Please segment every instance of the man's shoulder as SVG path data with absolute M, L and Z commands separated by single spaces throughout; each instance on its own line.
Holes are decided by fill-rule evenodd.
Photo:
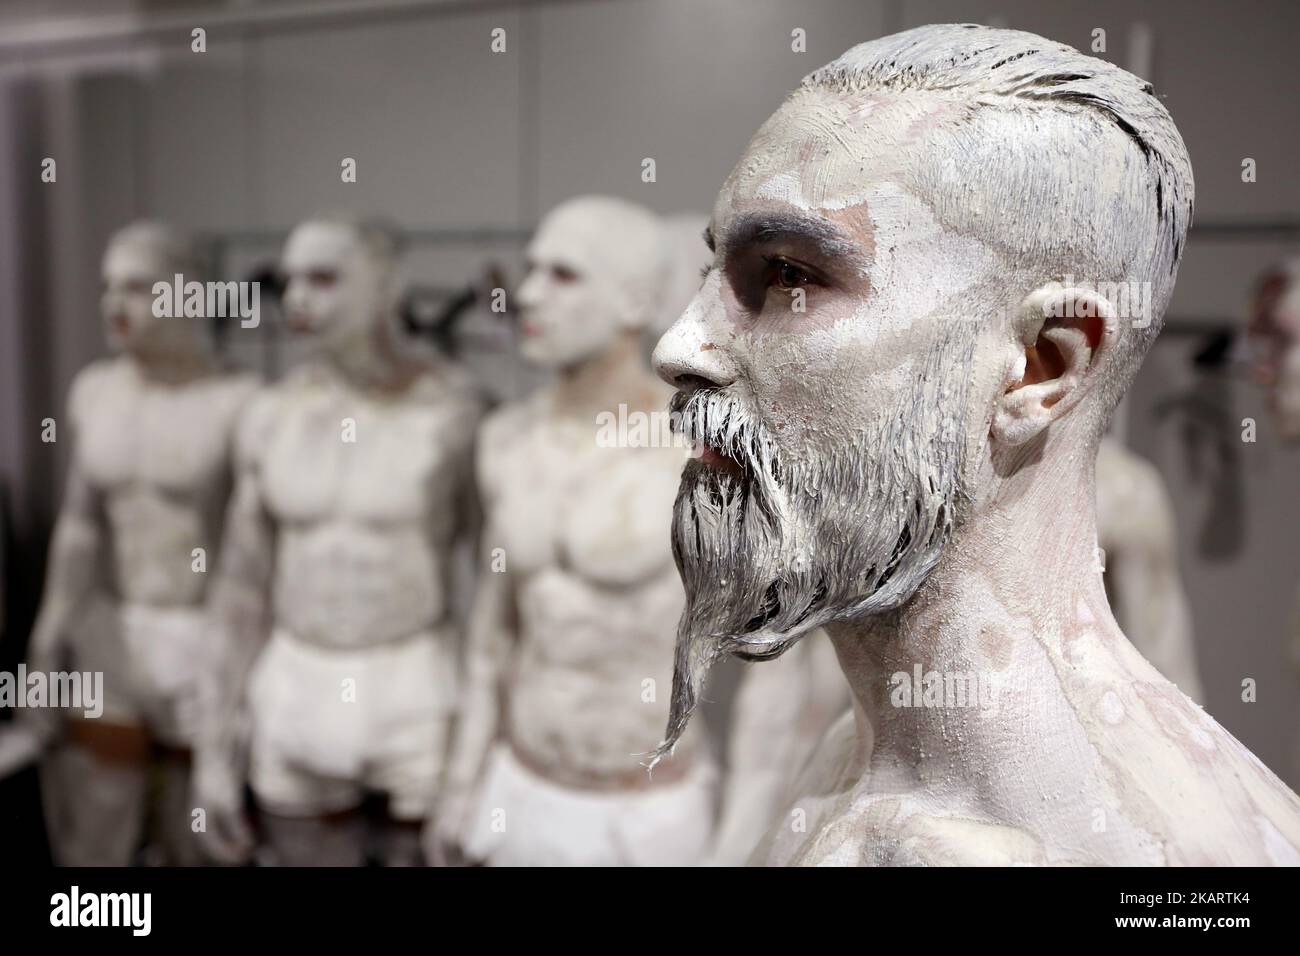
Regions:
M 479 444 L 483 454 L 497 458 L 520 438 L 532 432 L 541 421 L 541 404 L 535 395 L 521 400 L 504 404 L 494 409 L 483 418 L 479 435 Z
M 1300 866 L 1300 798 L 1283 781 L 1231 733 L 1190 700 L 1186 705 L 1205 717 L 1192 740 L 1182 746 L 1191 752 L 1191 761 L 1200 771 L 1187 786 L 1171 779 L 1165 783 L 1163 795 L 1171 806 L 1211 806 L 1222 827 L 1222 836 L 1214 835 L 1209 827 L 1196 827 L 1189 813 L 1174 814 L 1176 824 L 1185 827 L 1187 839 L 1199 844 L 1204 836 L 1207 851 L 1224 853 L 1221 862 Z
M 282 380 L 271 383 L 257 383 L 245 394 L 239 410 L 236 425 L 236 459 L 243 464 L 248 464 L 259 459 L 269 440 L 277 422 L 290 410 L 294 402 L 294 396 L 305 387 L 305 381 L 297 370 L 291 370 Z
M 1167 681 L 1135 682 L 1127 692 L 1117 688 L 1101 699 L 1099 713 L 1090 736 L 1099 759 L 1107 769 L 1105 792 L 1098 792 L 1097 806 L 1110 805 L 1139 833 L 1146 833 L 1170 865 L 1223 865 L 1300 864 L 1300 799 L 1242 743 L 1198 705 Z
M 134 377 L 125 357 L 110 357 L 93 360 L 77 372 L 70 381 L 69 400 L 73 406 L 91 404 L 103 396 L 106 389 L 119 388 Z

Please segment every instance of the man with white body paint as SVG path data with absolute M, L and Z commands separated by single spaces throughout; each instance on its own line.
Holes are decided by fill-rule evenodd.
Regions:
M 1122 630 L 1141 654 L 1192 700 L 1201 704 L 1203 697 L 1192 630 L 1190 609 L 1179 573 L 1175 517 L 1169 495 L 1158 470 L 1149 462 L 1127 449 L 1117 438 L 1106 435 L 1099 444 L 1096 466 L 1096 489 L 1099 557 L 1104 567 L 1107 595 Z
M 159 223 L 137 222 L 112 235 L 104 257 L 102 311 L 110 346 L 122 354 L 90 364 L 75 377 L 69 394 L 66 430 L 73 442 L 65 488 L 50 550 L 44 596 L 29 648 L 29 671 L 75 670 L 104 673 L 104 702 L 101 718 L 26 710 L 21 728 L 50 749 L 41 774 L 48 829 L 55 860 L 64 865 L 125 865 L 131 862 L 149 813 L 147 777 L 151 764 L 163 784 L 154 816 L 162 862 L 178 864 L 200 863 L 199 847 L 190 829 L 189 776 L 204 633 L 202 606 L 208 583 L 207 562 L 215 561 L 221 544 L 221 519 L 230 491 L 230 460 L 235 420 L 256 386 L 254 378 L 222 370 L 212 351 L 209 330 L 194 318 L 158 318 L 153 311 L 155 282 L 170 281 L 176 273 L 196 278 L 197 261 L 186 241 Z
M 239 423 L 236 487 L 227 519 L 227 544 L 211 602 L 219 661 L 206 694 L 195 803 L 208 811 L 207 841 L 221 859 L 240 860 L 253 850 L 252 834 L 241 803 L 245 775 L 256 798 L 262 829 L 277 861 L 289 865 L 351 865 L 363 862 L 366 828 L 359 806 L 367 793 L 385 794 L 389 819 L 380 834 L 387 863 L 418 862 L 420 830 L 437 793 L 452 713 L 458 636 L 448 616 L 450 553 L 468 514 L 471 447 L 481 403 L 464 374 L 445 360 L 416 358 L 396 326 L 395 242 L 384 229 L 341 217 L 317 217 L 294 229 L 283 253 L 285 320 L 293 330 L 311 336 L 318 351 L 279 383 L 258 394 Z
M 489 417 L 480 434 L 477 473 L 486 519 L 483 562 L 471 623 L 461 717 L 445 794 L 431 838 L 433 854 L 495 865 L 692 864 L 706 851 L 713 823 L 713 766 L 699 733 L 686 734 L 676 756 L 649 777 L 641 761 L 668 712 L 673 621 L 682 609 L 682 594 L 668 543 L 668 515 L 685 453 L 675 447 L 602 447 L 597 441 L 597 417 L 626 405 L 629 413 L 661 411 L 669 393 L 647 367 L 640 338 L 655 309 L 664 267 L 658 219 L 641 208 L 614 198 L 586 197 L 563 203 L 543 220 L 528 250 L 530 270 L 518 293 L 524 356 L 556 372 L 554 383 Z
M 1106 601 L 1097 555 L 1093 462 L 1108 419 L 1154 337 L 1170 296 L 1193 204 L 1191 167 L 1175 126 L 1149 85 L 1111 65 L 1028 33 L 951 25 L 920 28 L 859 46 L 810 76 L 760 130 L 721 191 L 712 216 L 716 263 L 698 296 L 655 350 L 659 374 L 677 386 L 683 428 L 703 449 L 686 467 L 674 512 L 674 545 L 688 598 L 680 630 L 666 754 L 686 727 L 708 666 L 726 652 L 771 658 L 819 625 L 830 633 L 854 697 L 854 710 L 828 732 L 787 810 L 753 858 L 766 863 L 973 863 L 1216 864 L 1300 862 L 1300 800 L 1247 750 L 1144 660 L 1119 630 Z M 1152 323 L 1126 322 L 1092 285 L 1131 279 L 1152 284 Z M 992 688 L 989 701 L 902 693 L 899 684 L 918 670 Z

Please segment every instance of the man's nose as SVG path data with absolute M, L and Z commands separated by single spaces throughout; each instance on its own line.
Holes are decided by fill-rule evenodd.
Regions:
M 662 335 L 654 351 L 652 360 L 656 373 L 669 384 L 684 391 L 705 387 L 723 388 L 733 383 L 738 377 L 738 370 L 732 350 L 732 334 L 727 330 L 725 316 L 715 277 L 699 291 L 676 322 Z
M 283 294 L 283 304 L 289 308 L 299 308 L 305 303 L 305 291 L 303 280 L 293 277 L 286 282 Z
M 529 308 L 538 304 L 541 298 L 545 280 L 540 270 L 535 269 L 529 271 L 515 293 L 516 305 L 520 308 Z

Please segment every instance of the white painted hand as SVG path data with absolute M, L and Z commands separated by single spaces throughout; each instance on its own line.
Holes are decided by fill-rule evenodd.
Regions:
M 449 786 L 445 790 L 424 830 L 423 837 L 424 851 L 429 864 L 433 866 L 449 866 L 464 865 L 467 861 L 463 849 L 463 837 L 471 804 L 472 788 Z
M 201 750 L 196 761 L 193 787 L 195 806 L 206 812 L 206 827 L 200 834 L 200 840 L 207 852 L 216 860 L 223 863 L 234 864 L 246 862 L 251 857 L 256 845 L 251 825 L 244 808 L 242 780 L 229 762 L 218 756 L 202 754 Z
M 12 725 L 0 728 L 0 780 L 20 771 L 39 758 L 45 747 L 45 738 L 33 727 L 23 722 L 17 722 Z

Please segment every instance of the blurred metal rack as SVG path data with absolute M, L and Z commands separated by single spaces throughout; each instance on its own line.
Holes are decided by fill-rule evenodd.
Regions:
M 1189 232 L 1189 238 L 1217 240 L 1234 240 L 1238 239 L 1256 241 L 1273 240 L 1300 240 L 1300 218 L 1282 218 L 1271 220 L 1223 220 L 1201 223 L 1193 222 Z

